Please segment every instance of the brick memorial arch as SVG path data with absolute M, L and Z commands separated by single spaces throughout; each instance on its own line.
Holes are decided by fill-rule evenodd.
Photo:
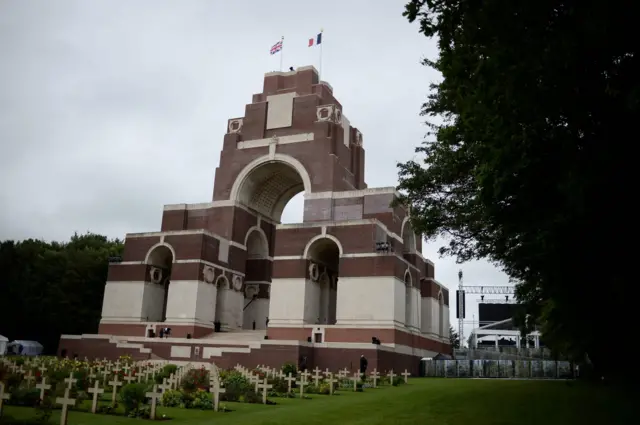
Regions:
M 211 203 L 165 205 L 159 232 L 127 234 L 122 262 L 110 265 L 98 335 L 62 335 L 59 348 L 79 354 L 101 351 L 100 357 L 130 354 L 140 358 L 163 358 L 169 360 L 209 360 L 221 364 L 280 364 L 306 355 L 308 367 L 353 367 L 362 353 L 368 356 L 370 368 L 418 371 L 419 358 L 452 351 L 448 343 L 449 291 L 435 280 L 433 263 L 421 256 L 421 239 L 412 232 L 406 208 L 389 206 L 397 194 L 394 188 L 368 188 L 364 179 L 365 157 L 362 134 L 348 120 L 329 83 L 320 81 L 314 67 L 301 67 L 295 71 L 266 73 L 262 92 L 254 95 L 243 116 L 229 119 L 214 183 Z M 282 213 L 289 200 L 304 191 L 303 223 L 280 224 Z M 148 336 L 166 327 L 171 328 L 171 339 L 162 340 Z

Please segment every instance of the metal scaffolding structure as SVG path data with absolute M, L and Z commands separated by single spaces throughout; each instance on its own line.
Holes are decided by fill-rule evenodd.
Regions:
M 466 294 L 487 295 L 511 295 L 515 293 L 515 287 L 511 286 L 465 286 L 463 283 L 463 272 L 460 268 L 458 275 L 459 281 L 457 295 L 457 308 L 458 328 L 458 332 L 461 348 L 465 341 L 464 336 L 465 310 Z M 499 300 L 493 299 L 492 298 L 491 303 L 499 303 Z M 507 296 L 504 301 L 504 303 L 510 303 Z

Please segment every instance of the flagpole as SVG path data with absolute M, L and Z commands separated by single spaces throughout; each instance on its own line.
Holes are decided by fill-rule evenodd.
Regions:
M 284 36 L 282 36 L 281 41 L 282 45 L 280 53 L 280 72 L 282 72 L 283 64 L 283 50 L 284 46 L 283 39 L 284 41 Z
M 321 41 L 319 51 L 319 68 L 318 72 L 319 76 L 319 80 L 321 81 L 322 69 L 322 53 L 324 41 L 322 35 L 321 36 Z M 320 34 L 323 34 L 323 29 L 321 29 Z

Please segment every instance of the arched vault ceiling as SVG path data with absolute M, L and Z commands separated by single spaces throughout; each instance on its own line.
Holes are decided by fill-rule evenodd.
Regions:
M 257 167 L 247 176 L 240 189 L 240 201 L 249 207 L 279 222 L 282 212 L 287 203 L 297 194 L 304 190 L 304 185 L 302 180 L 295 169 L 283 163 L 269 163 Z

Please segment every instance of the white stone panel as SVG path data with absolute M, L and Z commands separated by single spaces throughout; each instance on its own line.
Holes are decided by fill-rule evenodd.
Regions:
M 139 321 L 142 319 L 143 301 L 145 285 L 144 282 L 107 282 L 105 289 L 103 301 L 102 318 L 110 320 L 124 320 L 129 321 L 134 320 Z
M 246 329 L 253 329 L 253 322 L 255 321 L 256 325 L 255 329 L 258 330 L 266 329 L 266 320 L 269 316 L 269 299 L 256 299 L 252 301 L 248 297 L 243 300 L 246 306 L 249 302 L 250 303 L 244 311 L 243 328 Z
M 431 317 L 430 315 L 431 323 L 431 332 L 437 334 L 439 333 L 440 309 L 439 304 L 437 300 L 429 297 L 429 299 L 431 306 Z
M 232 289 L 220 289 L 217 296 L 222 298 L 217 301 L 216 307 L 222 310 L 215 316 L 220 320 L 223 330 L 242 329 L 243 325 L 244 292 L 239 292 Z
M 394 278 L 387 278 L 393 280 L 393 289 L 394 311 L 394 321 L 398 323 L 404 323 L 406 315 L 406 287 L 405 282 L 398 279 Z
M 407 301 L 407 306 L 408 310 L 405 315 L 408 319 L 405 324 L 405 326 L 413 328 L 417 330 L 421 329 L 421 311 L 423 307 L 420 296 L 420 292 L 417 288 L 413 287 L 409 287 L 404 291 L 408 292 Z
M 342 113 L 342 125 L 344 134 L 343 139 L 345 146 L 349 147 L 350 141 L 350 123 L 346 116 Z
M 420 330 L 421 326 L 422 314 L 422 306 L 420 289 L 416 288 L 412 288 L 413 302 L 414 307 L 413 312 L 414 312 L 412 321 L 412 325 L 415 329 Z
M 228 263 L 229 253 L 229 241 L 224 239 L 220 239 L 219 241 L 218 256 L 218 260 L 224 263 Z
M 404 283 L 393 277 L 340 277 L 338 281 L 336 314 L 337 318 L 337 325 L 361 325 L 365 324 L 378 325 L 391 325 L 395 323 L 404 323 Z
M 450 324 L 450 314 L 449 307 L 445 305 L 444 306 L 444 314 L 443 312 L 444 318 L 444 333 L 443 337 L 448 338 L 449 338 Z
M 306 284 L 304 278 L 293 278 L 289 279 L 272 279 L 270 295 L 270 304 L 269 308 L 270 316 L 269 326 L 285 325 L 292 324 L 303 324 L 305 313 L 304 309 L 305 305 L 305 292 Z
M 217 296 L 217 290 L 215 285 L 201 281 L 198 282 L 196 311 L 195 316 L 196 320 L 201 323 L 213 324 L 215 317 L 215 311 Z
M 440 309 L 439 302 L 435 299 L 430 297 L 422 298 L 423 310 L 422 322 L 421 331 L 424 333 L 430 333 L 439 334 Z
M 266 128 L 267 130 L 274 129 L 291 127 L 293 114 L 293 101 L 297 94 L 295 93 L 289 93 L 267 96 L 267 100 L 268 104 L 267 109 L 267 121 Z
M 421 312 L 422 316 L 421 319 L 421 324 L 420 329 L 422 333 L 428 333 L 432 332 L 431 327 L 431 305 L 430 298 L 424 297 L 426 298 L 421 298 Z
M 196 320 L 196 313 L 198 298 L 198 281 L 171 281 L 169 285 L 169 291 L 167 303 L 166 320 L 170 322 L 178 323 L 183 322 L 192 322 Z
M 165 291 L 164 285 L 149 283 L 145 283 L 142 304 L 142 316 L 145 321 L 150 322 L 157 322 L 162 321 L 162 317 Z
M 174 357 L 181 358 L 191 358 L 191 347 L 189 346 L 171 346 L 171 349 L 170 356 L 176 358 Z
M 321 286 L 316 282 L 307 279 L 305 280 L 304 291 L 304 310 L 303 319 L 304 323 L 315 324 L 322 318 L 321 304 Z M 291 300 L 290 302 L 301 302 L 299 301 Z

